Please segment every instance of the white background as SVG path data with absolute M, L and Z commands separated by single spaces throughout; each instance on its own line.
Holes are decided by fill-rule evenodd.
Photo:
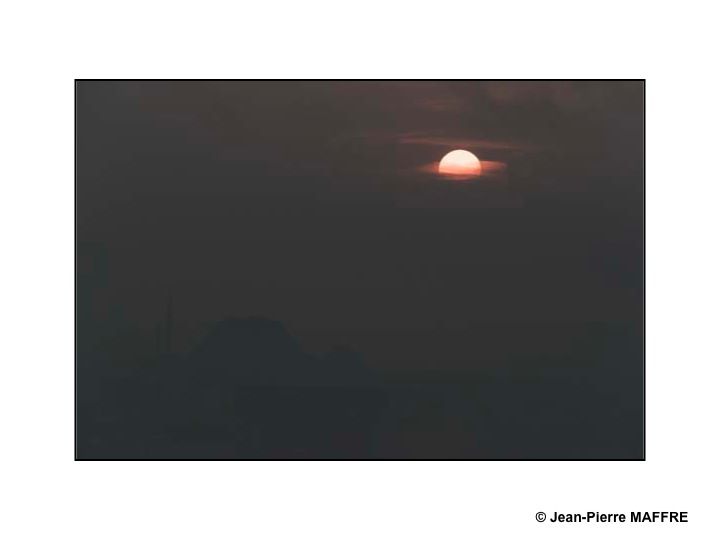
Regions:
M 298 1 L 261 3 L 157 1 L 98 2 L 94 1 L 4 3 L 0 17 L 1 84 L 0 89 L 0 240 L 2 247 L 0 291 L 0 453 L 0 537 L 10 539 L 342 539 L 619 538 L 718 538 L 718 328 L 718 132 L 717 24 L 710 2 L 555 1 L 383 2 Z M 73 79 L 90 77 L 576 78 L 629 77 L 647 80 L 647 462 L 73 462 Z M 538 512 L 688 510 L 689 524 L 538 524 L 533 516 Z

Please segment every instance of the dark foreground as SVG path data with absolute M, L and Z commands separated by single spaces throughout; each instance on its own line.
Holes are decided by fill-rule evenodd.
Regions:
M 305 355 L 277 322 L 250 319 L 221 322 L 191 355 L 162 357 L 154 363 L 115 377 L 78 358 L 77 459 L 643 459 L 642 350 L 637 336 L 603 330 L 594 334 L 576 352 L 597 357 L 582 368 L 550 366 L 538 359 L 536 369 L 490 371 L 486 374 L 436 373 L 380 375 L 365 368 L 356 353 L 340 349 L 320 358 Z M 627 369 L 629 358 L 637 369 Z

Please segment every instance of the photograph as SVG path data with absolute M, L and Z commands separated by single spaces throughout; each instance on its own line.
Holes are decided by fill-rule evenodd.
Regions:
M 76 79 L 74 83 L 75 207 L 75 460 L 645 460 L 645 79 Z

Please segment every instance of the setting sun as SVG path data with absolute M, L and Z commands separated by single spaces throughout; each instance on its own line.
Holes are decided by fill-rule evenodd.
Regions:
M 468 151 L 459 149 L 450 152 L 443 157 L 438 166 L 438 173 L 446 175 L 469 176 L 479 176 L 483 168 L 480 161 L 474 154 Z

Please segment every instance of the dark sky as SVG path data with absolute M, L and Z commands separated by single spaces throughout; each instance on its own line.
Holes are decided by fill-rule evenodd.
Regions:
M 264 316 L 279 320 L 310 349 L 326 349 L 335 344 L 349 344 L 363 352 L 371 363 L 389 368 L 473 367 L 479 359 L 465 347 L 468 339 L 499 325 L 517 328 L 559 327 L 590 323 L 637 325 L 642 320 L 644 87 L 640 82 L 81 82 L 77 84 L 77 231 L 81 258 L 86 245 L 107 255 L 107 285 L 101 294 L 109 309 L 130 327 L 148 330 L 162 318 L 167 295 L 172 295 L 177 321 L 191 339 L 203 325 L 227 316 Z M 491 173 L 473 182 L 449 182 L 434 175 L 431 166 L 453 148 L 466 148 L 491 165 Z

